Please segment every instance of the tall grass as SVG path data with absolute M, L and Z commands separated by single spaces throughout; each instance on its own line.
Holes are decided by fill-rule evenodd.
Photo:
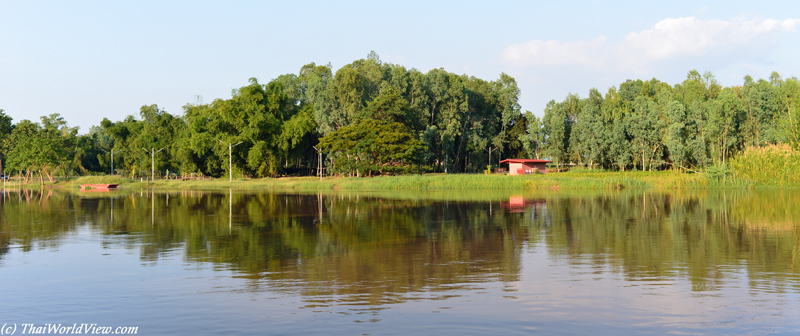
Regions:
M 748 181 L 757 186 L 789 187 L 794 188 L 800 187 L 800 151 L 794 150 L 788 145 L 773 145 L 762 147 L 749 147 L 741 154 L 729 160 L 730 168 L 735 179 Z
M 320 180 L 314 177 L 308 177 L 249 179 L 236 179 L 230 182 L 225 178 L 220 179 L 183 181 L 177 180 L 156 180 L 149 183 L 122 177 L 99 176 L 83 177 L 59 182 L 53 185 L 57 187 L 78 188 L 78 184 L 97 183 L 119 183 L 122 189 L 154 188 L 165 189 L 264 189 L 308 191 L 336 190 L 343 191 L 392 191 L 407 190 L 411 191 L 478 190 L 532 191 L 557 190 L 611 190 L 634 189 L 703 189 L 726 188 L 746 188 L 753 184 L 750 180 L 729 178 L 721 180 L 709 179 L 705 175 L 670 171 L 642 172 L 611 172 L 584 169 L 561 173 L 537 174 L 515 176 L 491 174 L 437 174 L 394 176 L 382 176 L 366 178 L 327 178 Z

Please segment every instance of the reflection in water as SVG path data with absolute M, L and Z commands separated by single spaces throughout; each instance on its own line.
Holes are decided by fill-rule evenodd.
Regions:
M 373 307 L 425 299 L 457 297 L 468 291 L 484 291 L 488 283 L 502 282 L 509 294 L 523 281 L 524 255 L 542 247 L 553 262 L 562 262 L 577 271 L 586 265 L 618 274 L 626 284 L 689 281 L 693 292 L 721 292 L 726 279 L 739 278 L 744 271 L 753 292 L 797 292 L 800 264 L 800 192 L 612 192 L 569 195 L 557 192 L 534 195 L 506 195 L 504 199 L 462 201 L 398 195 L 396 199 L 365 194 L 287 194 L 202 191 L 75 193 L 46 189 L 3 192 L 0 220 L 0 261 L 14 247 L 23 251 L 58 246 L 63 238 L 87 225 L 96 234 L 110 238 L 102 244 L 122 244 L 131 251 L 137 251 L 144 262 L 152 262 L 181 251 L 186 261 L 232 271 L 247 282 L 247 291 L 284 293 L 303 297 L 303 307 L 318 308 L 342 305 L 366 305 Z
M 524 237 L 521 226 L 507 222 L 501 213 L 489 218 L 484 205 L 479 206 L 448 202 L 426 202 L 382 199 L 360 196 L 293 195 L 192 192 L 142 193 L 111 192 L 100 198 L 83 194 L 55 193 L 51 190 L 44 196 L 38 191 L 24 191 L 18 194 L 26 201 L 3 202 L 2 246 L 5 252 L 11 243 L 28 250 L 39 244 L 56 244 L 64 233 L 76 230 L 79 223 L 88 222 L 105 235 L 129 235 L 131 244 L 138 244 L 143 261 L 156 261 L 161 254 L 180 248 L 185 249 L 186 258 L 196 262 L 211 262 L 241 272 L 242 276 L 254 280 L 252 290 L 261 290 L 275 281 L 282 284 L 277 290 L 296 290 L 303 294 L 338 296 L 340 301 L 376 304 L 402 301 L 408 299 L 398 293 L 427 291 L 436 292 L 451 284 L 465 284 L 495 280 L 512 281 L 518 278 L 520 244 L 516 237 Z M 30 201 L 52 196 L 46 207 Z M 140 221 L 144 212 L 150 217 L 148 222 Z
M 546 208 L 546 199 L 538 199 L 526 198 L 521 195 L 515 195 L 510 197 L 508 202 L 501 202 L 501 206 L 508 212 L 512 213 L 516 213 L 525 212 L 525 210 L 532 207 L 536 207 L 537 209 Z

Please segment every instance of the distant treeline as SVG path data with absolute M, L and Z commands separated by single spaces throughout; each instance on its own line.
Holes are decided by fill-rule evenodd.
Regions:
M 571 94 L 561 103 L 550 101 L 541 120 L 532 113 L 520 113 L 519 92 L 515 79 L 503 73 L 495 82 L 434 69 L 426 73 L 381 61 L 374 52 L 365 59 L 357 60 L 337 70 L 311 63 L 302 67 L 298 74 L 282 75 L 263 85 L 252 77 L 249 84 L 234 91 L 231 98 L 184 105 L 182 115 L 172 115 L 154 105 L 142 106 L 138 118 L 131 116 L 115 123 L 106 118 L 82 136 L 58 114 L 42 117 L 39 123 L 23 120 L 15 124 L 0 109 L 0 158 L 7 171 L 42 179 L 54 176 L 111 171 L 112 152 L 115 170 L 131 176 L 148 172 L 154 158 L 155 170 L 220 176 L 228 174 L 230 147 L 234 176 L 266 177 L 284 174 L 314 174 L 321 156 L 328 173 L 357 176 L 417 172 L 475 172 L 484 170 L 487 165 L 509 157 L 552 158 L 557 165 L 574 164 L 618 170 L 634 169 L 699 168 L 725 161 L 748 146 L 783 143 L 797 144 L 800 88 L 797 78 L 783 80 L 776 74 L 755 83 L 748 75 L 743 86 L 722 88 L 710 73 L 702 76 L 694 70 L 683 83 L 672 86 L 657 80 L 625 82 L 603 95 L 593 88 L 585 100 Z
M 684 82 L 672 86 L 657 80 L 627 80 L 618 89 L 611 87 L 605 95 L 593 88 L 587 98 L 581 99 L 576 95 L 570 95 L 562 102 L 551 101 L 547 104 L 542 120 L 528 112 L 528 136 L 524 142 L 530 157 L 550 157 L 558 164 L 577 164 L 617 170 L 635 169 L 648 170 L 676 167 L 701 168 L 713 165 L 724 166 L 728 159 L 747 148 L 784 143 L 797 147 L 800 134 L 800 84 L 797 78 L 783 79 L 775 72 L 766 80 L 755 81 L 749 76 L 744 77 L 744 85 L 722 88 L 710 72 L 700 75 L 697 71 L 691 71 Z

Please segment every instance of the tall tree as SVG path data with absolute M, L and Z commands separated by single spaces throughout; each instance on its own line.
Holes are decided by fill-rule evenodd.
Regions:
M 670 101 L 667 107 L 667 118 L 669 125 L 665 144 L 668 149 L 671 160 L 674 167 L 682 167 L 683 162 L 686 160 L 686 143 L 688 136 L 686 132 L 686 116 L 685 109 L 682 104 L 676 101 Z
M 529 111 L 526 111 L 525 117 L 527 122 L 526 130 L 525 134 L 520 134 L 519 139 L 522 143 L 528 158 L 533 159 L 541 159 L 544 152 L 547 147 L 545 130 L 541 119 Z
M 571 128 L 571 121 L 568 117 L 566 105 L 550 101 L 545 109 L 545 114 L 543 120 L 548 146 L 546 152 L 556 164 L 558 168 L 568 162 L 569 150 L 569 143 Z
M 419 160 L 420 153 L 425 149 L 423 144 L 408 133 L 403 125 L 396 122 L 365 119 L 353 125 L 344 127 L 320 139 L 319 147 L 324 151 L 335 158 L 336 162 L 335 171 L 351 173 L 355 176 L 400 172 L 413 171 Z
M 0 109 L 0 173 L 5 174 L 4 165 L 6 158 L 6 154 L 9 149 L 7 143 L 6 143 L 8 138 L 13 130 L 12 119 L 11 117 L 5 114 L 3 109 Z
M 712 145 L 712 151 L 715 153 L 714 160 L 723 164 L 725 163 L 730 151 L 734 149 L 737 142 L 737 137 L 740 120 L 742 115 L 741 102 L 736 93 L 733 89 L 728 88 L 722 91 L 718 99 L 714 100 L 710 105 L 708 112 L 709 117 L 707 126 L 709 139 Z

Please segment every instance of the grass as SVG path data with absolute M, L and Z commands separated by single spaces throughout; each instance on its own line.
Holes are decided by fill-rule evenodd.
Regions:
M 603 190 L 659 188 L 676 189 L 713 187 L 698 174 L 685 174 L 668 171 L 652 172 L 612 172 L 585 170 L 576 170 L 572 172 L 514 176 L 500 175 L 466 174 L 437 174 L 394 176 L 382 176 L 366 178 L 326 178 L 321 181 L 315 177 L 266 178 L 262 179 L 237 179 L 230 181 L 224 178 L 217 179 L 184 181 L 176 180 L 158 180 L 149 182 L 114 176 L 89 176 L 58 180 L 52 183 L 46 182 L 45 187 L 77 189 L 80 184 L 109 183 L 120 183 L 120 188 L 131 189 L 149 188 L 166 189 L 251 189 L 300 190 L 318 191 L 323 190 L 352 190 L 365 191 L 398 190 L 513 190 Z M 41 188 L 39 181 L 32 181 L 28 184 L 14 187 L 31 188 Z
M 749 147 L 741 154 L 736 157 L 731 159 L 729 163 L 732 173 L 736 179 L 747 181 L 755 185 L 760 186 L 787 188 L 795 188 L 800 187 L 800 151 L 793 149 L 788 145 L 772 145 L 758 148 L 754 147 Z
M 81 184 L 106 183 L 117 183 L 124 189 L 154 188 L 159 189 L 268 189 L 288 191 L 322 191 L 327 190 L 348 191 L 392 191 L 407 190 L 411 191 L 478 190 L 500 190 L 511 191 L 534 190 L 607 190 L 636 189 L 721 189 L 725 188 L 744 189 L 755 187 L 779 187 L 783 188 L 800 187 L 800 153 L 789 148 L 776 146 L 749 150 L 730 161 L 730 171 L 722 166 L 723 174 L 710 169 L 705 174 L 670 171 L 645 172 L 639 171 L 613 172 L 600 170 L 576 169 L 562 173 L 523 175 L 518 176 L 474 174 L 436 174 L 393 176 L 382 176 L 366 178 L 328 177 L 320 181 L 317 177 L 267 178 L 261 179 L 237 179 L 230 181 L 226 178 L 203 180 L 158 180 L 149 182 L 116 176 L 89 176 L 59 180 L 52 183 L 46 182 L 44 186 L 75 189 Z M 39 180 L 32 180 L 28 185 L 12 185 L 11 188 L 40 188 Z M 761 167 L 756 170 L 749 167 Z

